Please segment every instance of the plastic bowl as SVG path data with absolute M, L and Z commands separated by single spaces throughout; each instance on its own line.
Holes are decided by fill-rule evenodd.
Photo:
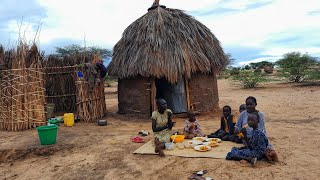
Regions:
M 165 146 L 166 150 L 173 150 L 175 148 L 175 144 L 171 143 L 165 143 Z
M 183 135 L 176 135 L 176 138 L 174 139 L 174 143 L 180 143 L 184 141 L 185 136 Z M 169 138 L 171 138 L 172 141 L 175 135 L 173 135 Z

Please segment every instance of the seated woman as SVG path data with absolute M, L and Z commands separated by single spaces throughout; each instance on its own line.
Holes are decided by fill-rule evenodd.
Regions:
M 191 139 L 195 137 L 203 137 L 204 135 L 200 127 L 199 122 L 196 118 L 196 116 L 194 112 L 190 111 L 189 113 L 188 111 L 188 118 L 185 122 L 184 129 L 184 134 L 186 139 Z
M 257 103 L 257 101 L 255 97 L 249 96 L 246 100 L 246 110 L 242 111 L 239 116 L 235 126 L 235 134 L 239 135 L 236 141 L 244 138 L 242 131 L 246 131 L 248 139 L 249 138 L 252 136 L 253 129 L 252 128 L 248 126 L 248 118 L 250 113 L 257 113 L 259 116 L 259 120 L 258 127 L 256 128 L 260 129 L 267 137 L 267 135 L 265 127 L 264 113 L 259 111 L 256 109 Z M 266 157 L 270 160 L 276 162 L 278 162 L 278 158 L 276 153 L 272 146 L 269 143 L 266 153 Z
M 264 133 L 266 134 L 265 124 L 264 117 L 264 113 L 257 110 L 256 111 L 257 102 L 256 98 L 251 96 L 249 96 L 246 100 L 246 110 L 242 111 L 239 116 L 235 125 L 235 132 L 236 134 L 240 133 L 240 132 L 242 128 L 246 128 L 248 137 L 250 137 L 252 133 L 253 129 L 249 127 L 248 126 L 248 122 L 247 122 L 249 114 L 249 113 L 256 112 L 259 114 L 259 120 L 258 129 L 259 129 Z
M 258 128 L 259 120 L 260 118 L 258 113 L 257 112 L 253 112 L 248 115 L 248 123 L 249 127 L 253 129 L 252 131 L 251 138 L 248 138 L 246 129 L 242 129 L 241 133 L 242 132 L 244 136 L 244 140 L 246 141 L 246 146 L 244 147 L 238 148 L 234 147 L 227 155 L 226 160 L 245 160 L 251 163 L 252 167 L 256 163 L 257 159 L 261 159 L 264 157 L 268 147 L 269 143 L 267 137 L 264 132 L 263 132 Z
M 154 138 L 155 152 L 160 154 L 158 155 L 163 156 L 165 155 L 163 151 L 164 148 L 165 150 L 165 143 L 170 141 L 170 136 L 172 135 L 172 131 L 171 131 L 174 124 L 174 122 L 172 122 L 172 111 L 169 109 L 167 109 L 167 104 L 165 100 L 160 98 L 161 99 L 157 99 L 157 102 L 158 110 L 154 111 L 151 118 L 152 120 L 152 129 L 154 133 Z

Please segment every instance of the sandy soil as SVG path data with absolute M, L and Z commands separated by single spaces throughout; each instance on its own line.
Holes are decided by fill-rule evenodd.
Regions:
M 277 150 L 282 162 L 275 164 L 259 161 L 255 168 L 243 166 L 237 162 L 220 159 L 189 158 L 173 157 L 168 156 L 163 158 L 152 155 L 135 155 L 131 153 L 142 144 L 131 143 L 129 139 L 142 129 L 151 131 L 151 120 L 135 119 L 117 115 L 117 99 L 116 88 L 108 88 L 107 97 L 107 107 L 109 111 L 107 118 L 109 125 L 104 127 L 100 127 L 94 124 L 77 123 L 75 127 L 60 127 L 57 144 L 49 146 L 41 146 L 38 140 L 36 129 L 20 132 L 8 132 L 0 131 L 0 179 L 185 179 L 196 170 L 206 169 L 209 171 L 207 175 L 217 179 L 320 179 L 320 158 L 319 154 L 320 144 L 319 138 L 320 134 L 319 102 L 320 98 L 320 87 L 300 87 L 293 84 L 270 83 L 261 88 L 249 90 L 240 88 L 231 84 L 228 80 L 218 80 L 219 86 L 220 106 L 229 104 L 235 113 L 240 105 L 248 95 L 256 96 L 258 103 L 258 109 L 266 114 L 266 126 L 270 141 Z M 198 117 L 206 134 L 219 128 L 219 115 L 203 115 Z M 184 119 L 176 118 L 177 127 L 182 127 Z M 146 140 L 152 139 L 149 135 Z

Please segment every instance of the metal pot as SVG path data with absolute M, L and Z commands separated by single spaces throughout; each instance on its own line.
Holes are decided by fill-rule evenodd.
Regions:
M 107 120 L 98 120 L 97 123 L 99 126 L 106 126 L 107 124 Z

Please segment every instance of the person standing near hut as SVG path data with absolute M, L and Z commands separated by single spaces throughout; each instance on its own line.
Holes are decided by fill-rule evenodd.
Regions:
M 154 138 L 155 152 L 160 154 L 158 155 L 163 156 L 164 156 L 163 149 L 165 149 L 165 143 L 170 141 L 170 137 L 172 134 L 172 128 L 174 124 L 174 122 L 172 122 L 172 111 L 169 109 L 167 109 L 167 104 L 165 100 L 160 98 L 158 99 L 157 100 L 157 104 L 158 110 L 154 111 L 151 118 L 152 120 L 152 129 L 154 133 Z

